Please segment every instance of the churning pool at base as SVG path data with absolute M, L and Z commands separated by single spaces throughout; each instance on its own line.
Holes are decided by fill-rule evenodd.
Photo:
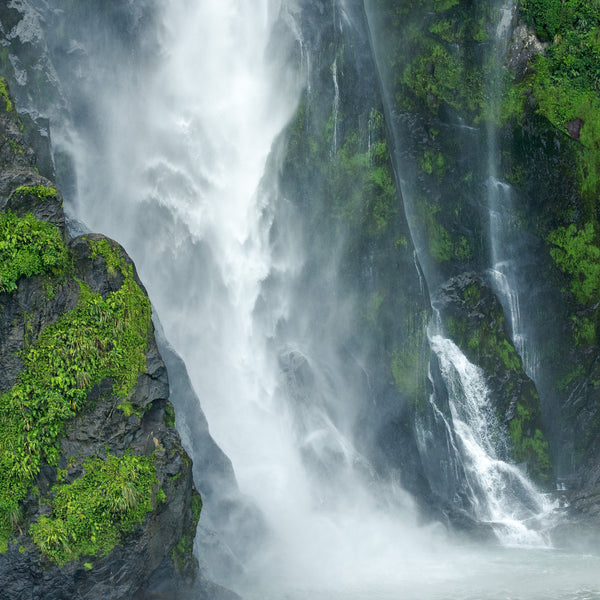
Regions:
M 495 549 L 453 548 L 449 545 L 447 557 L 438 555 L 429 559 L 414 560 L 410 557 L 393 572 L 381 575 L 376 566 L 377 557 L 373 557 L 374 568 L 379 580 L 357 581 L 352 573 L 348 573 L 348 582 L 331 582 L 313 587 L 310 583 L 311 575 L 307 572 L 305 584 L 297 582 L 287 587 L 284 582 L 273 582 L 261 589 L 238 590 L 245 600 L 600 600 L 600 556 L 569 554 L 552 550 L 511 549 L 507 548 Z M 363 565 L 362 572 L 365 577 L 368 572 Z

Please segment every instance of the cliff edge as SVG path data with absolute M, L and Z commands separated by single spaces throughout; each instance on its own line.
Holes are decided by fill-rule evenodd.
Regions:
M 192 481 L 192 465 L 175 428 L 166 369 L 155 343 L 150 303 L 130 258 L 117 243 L 97 234 L 71 238 L 66 230 L 61 195 L 51 182 L 38 174 L 34 152 L 24 143 L 21 122 L 4 81 L 0 79 L 0 599 L 141 599 L 158 592 L 184 597 L 196 576 L 197 564 L 191 550 L 202 503 Z

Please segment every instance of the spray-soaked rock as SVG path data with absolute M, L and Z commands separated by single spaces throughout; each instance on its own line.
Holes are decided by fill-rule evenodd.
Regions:
M 172 412 L 166 368 L 158 352 L 151 327 L 147 331 L 145 355 L 137 377 L 124 395 L 117 389 L 118 377 L 101 377 L 91 386 L 92 369 L 86 361 L 87 372 L 82 373 L 81 358 L 65 359 L 68 326 L 77 327 L 78 320 L 70 321 L 85 294 L 96 294 L 96 305 L 115 300 L 127 284 L 134 293 L 146 297 L 128 256 L 115 242 L 94 235 L 69 241 L 70 250 L 60 269 L 47 269 L 43 253 L 40 264 L 30 257 L 37 233 L 18 241 L 21 254 L 2 255 L 3 289 L 0 293 L 0 390 L 3 405 L 13 397 L 28 404 L 23 419 L 32 411 L 48 423 L 46 430 L 33 428 L 45 440 L 43 450 L 35 450 L 31 424 L 23 438 L 11 451 L 29 457 L 33 477 L 23 498 L 15 505 L 4 488 L 3 501 L 14 516 L 1 522 L 4 550 L 0 555 L 0 600 L 23 598 L 34 600 L 84 599 L 120 600 L 149 597 L 158 587 L 170 597 L 185 598 L 188 592 L 198 598 L 203 584 L 197 577 L 197 563 L 191 553 L 201 503 L 192 481 L 192 464 L 168 415 Z M 61 519 L 52 509 L 58 493 L 112 460 L 124 468 L 126 456 L 135 464 L 149 465 L 155 479 L 151 488 L 145 493 L 135 478 L 124 484 L 130 486 L 129 507 L 145 501 L 144 493 L 151 495 L 147 511 L 139 522 L 127 528 L 112 542 L 93 551 L 94 536 L 81 552 L 70 520 L 57 545 L 52 533 L 34 539 L 34 526 L 44 519 Z M 55 187 L 34 170 L 35 159 L 15 125 L 19 120 L 9 95 L 0 108 L 1 138 L 13 142 L 1 148 L 0 191 L 7 198 L 2 215 L 12 214 L 21 223 L 50 223 L 58 232 L 41 252 L 63 247 L 66 234 L 61 198 Z M 31 353 L 53 332 L 59 369 L 27 378 L 32 369 Z M 45 412 L 46 396 L 56 389 L 82 403 L 69 418 L 57 419 Z M 102 358 L 123 340 L 116 329 L 108 341 L 95 333 L 87 352 Z M 108 309 L 98 310 L 97 321 L 80 325 L 96 331 L 111 314 Z M 115 305 L 118 316 L 113 325 L 124 329 L 132 316 Z M 3 419 L 2 441 L 4 457 L 13 432 Z M 24 269 L 11 290 L 9 278 L 15 263 Z M 73 377 L 72 383 L 48 383 L 43 377 Z M 98 526 L 96 514 L 83 512 L 78 517 Z M 75 358 L 87 355 L 73 344 L 70 351 Z M 103 496 L 103 488 L 85 494 Z M 48 432 L 49 427 L 58 428 L 56 436 Z M 11 230 L 3 245 L 11 244 Z M 214 587 L 214 598 L 221 593 Z M 43 459 L 34 459 L 39 451 Z
M 475 273 L 465 273 L 451 279 L 442 286 L 436 299 L 447 332 L 471 362 L 483 369 L 500 424 L 509 441 L 508 456 L 500 444 L 496 449 L 500 457 L 526 463 L 532 476 L 543 482 L 547 481 L 551 473 L 548 448 L 541 417 L 540 400 L 534 384 L 524 372 L 522 362 L 510 338 L 502 307 L 490 286 Z

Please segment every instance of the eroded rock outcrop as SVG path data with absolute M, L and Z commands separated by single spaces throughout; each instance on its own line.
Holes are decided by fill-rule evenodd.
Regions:
M 175 428 L 166 368 L 156 347 L 150 315 L 150 303 L 129 257 L 116 243 L 98 234 L 68 238 L 60 194 L 51 183 L 36 172 L 34 154 L 23 141 L 21 122 L 3 82 L 0 103 L 0 483 L 0 599 L 142 599 L 157 590 L 182 599 L 194 585 L 197 564 L 191 550 L 202 503 L 192 481 L 192 465 Z

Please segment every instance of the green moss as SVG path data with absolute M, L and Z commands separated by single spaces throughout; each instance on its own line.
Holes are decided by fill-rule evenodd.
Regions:
M 472 284 L 466 289 L 463 295 L 464 299 L 467 301 L 470 306 L 475 306 L 481 299 L 481 287 L 475 284 Z
M 532 426 L 532 414 L 523 403 L 517 404 L 517 415 L 509 422 L 509 432 L 513 449 L 513 453 L 514 459 L 518 462 L 526 462 L 530 468 L 532 476 L 537 480 L 542 482 L 547 480 L 552 472 L 552 467 L 550 459 L 548 443 L 543 433 L 538 428 L 531 432 Z
M 0 215 L 0 292 L 10 292 L 16 289 L 18 280 L 22 277 L 45 274 L 56 275 L 63 274 L 71 263 L 68 251 L 57 227 L 53 224 L 39 221 L 29 214 L 21 219 L 11 212 L 5 212 Z
M 560 269 L 571 277 L 570 289 L 580 303 L 589 305 L 596 302 L 600 296 L 600 250 L 598 244 L 596 231 L 593 222 L 587 222 L 583 228 L 577 228 L 575 224 L 559 228 L 549 234 L 548 240 L 553 246 L 550 251 L 552 258 Z
M 42 185 L 38 185 L 34 186 L 22 186 L 16 189 L 15 194 L 26 195 L 34 195 L 40 199 L 47 198 L 58 198 L 58 192 L 55 188 Z
M 444 43 L 440 43 L 432 39 L 424 38 L 419 35 L 414 41 L 417 52 L 416 56 L 403 71 L 401 82 L 404 92 L 397 95 L 397 100 L 404 104 L 412 96 L 416 97 L 419 101 L 429 107 L 432 112 L 437 113 L 441 104 L 445 103 L 459 111 L 477 112 L 480 108 L 482 91 L 480 74 L 468 70 L 462 60 L 448 49 Z M 416 106 L 409 102 L 408 108 L 415 108 Z
M 426 336 L 426 326 L 428 318 L 427 314 L 423 313 L 419 315 L 406 315 L 400 324 L 404 340 L 402 346 L 398 346 L 392 350 L 390 358 L 390 367 L 396 388 L 401 394 L 410 399 L 415 407 L 419 408 L 423 406 L 427 396 L 426 389 L 427 373 L 429 362 L 429 349 Z
M 4 99 L 6 112 L 13 112 L 14 108 L 8 92 L 6 81 L 4 78 L 0 77 L 0 96 Z
M 106 554 L 121 541 L 123 535 L 132 531 L 144 520 L 145 515 L 153 510 L 153 499 L 158 482 L 152 458 L 127 453 L 122 457 L 107 455 L 106 459 L 95 457 L 87 459 L 83 465 L 85 473 L 71 484 L 60 484 L 53 487 L 52 516 L 41 516 L 30 528 L 34 543 L 49 560 L 60 565 L 84 555 L 93 556 Z
M 423 383 L 421 369 L 419 368 L 420 362 L 420 356 L 418 350 L 410 348 L 402 348 L 394 351 L 392 355 L 391 364 L 391 370 L 397 390 L 401 393 L 412 399 L 417 403 L 422 399 Z
M 435 35 L 444 41 L 450 43 L 456 42 L 459 38 L 459 34 L 456 29 L 456 22 L 452 19 L 443 19 L 432 23 L 429 27 L 429 32 Z
M 430 175 L 434 175 L 438 180 L 442 179 L 446 171 L 446 162 L 442 153 L 438 152 L 437 153 L 427 149 L 420 158 L 419 163 L 422 171 Z
M 191 521 L 189 525 L 186 529 L 183 535 L 171 553 L 171 558 L 178 572 L 183 573 L 192 555 L 193 549 L 193 544 L 196 532 L 197 525 L 200 518 L 202 507 L 202 502 L 199 493 L 193 492 L 191 504 Z
M 120 256 L 120 251 L 118 247 L 114 247 L 105 239 L 94 241 L 88 241 L 90 247 L 92 260 L 102 255 L 106 263 L 107 271 L 110 275 L 114 276 L 117 271 L 121 272 L 126 277 L 130 274 L 131 268 Z
M 578 379 L 583 378 L 585 374 L 585 370 L 582 364 L 578 364 L 573 366 L 572 366 L 570 370 L 562 377 L 558 381 L 557 386 L 559 390 L 563 390 L 567 388 L 570 384 Z
M 434 10 L 437 12 L 441 12 L 449 9 L 459 4 L 459 0 L 434 0 Z
M 472 253 L 470 246 L 467 240 L 464 236 L 452 236 L 448 230 L 440 221 L 441 206 L 430 204 L 427 200 L 420 198 L 417 205 L 417 217 L 421 225 L 426 232 L 428 249 L 432 258 L 438 262 L 446 262 L 454 259 L 463 260 L 467 259 Z
M 596 325 L 594 321 L 586 317 L 571 317 L 574 324 L 574 341 L 577 346 L 588 347 L 595 345 L 597 337 L 596 330 Z
M 117 406 L 117 409 L 121 410 L 124 414 L 127 419 L 134 414 L 141 418 L 143 414 L 143 410 L 136 406 L 130 402 L 124 401 Z
M 24 153 L 22 146 L 19 143 L 12 139 L 8 139 L 8 142 L 13 151 L 15 155 L 20 155 Z
M 351 133 L 346 136 L 343 146 L 330 163 L 329 179 L 334 200 L 334 214 L 345 223 L 352 227 L 362 226 L 366 235 L 370 237 L 376 237 L 384 234 L 390 221 L 397 211 L 395 186 L 392 175 L 388 149 L 384 138 L 374 140 L 368 148 L 363 149 L 359 136 L 355 133 Z
M 147 337 L 151 330 L 150 304 L 145 294 L 134 281 L 132 267 L 124 263 L 120 267 L 126 275 L 121 288 L 104 298 L 99 294 L 95 294 L 81 281 L 78 305 L 43 330 L 36 341 L 21 353 L 24 369 L 13 388 L 0 396 L 0 539 L 15 528 L 15 521 L 7 516 L 17 509 L 37 475 L 43 460 L 54 466 L 58 461 L 58 443 L 65 423 L 83 408 L 89 390 L 105 378 L 114 378 L 114 393 L 125 397 L 131 392 L 139 375 L 146 368 Z
M 367 307 L 367 321 L 374 325 L 377 321 L 379 311 L 384 299 L 381 293 L 375 291 L 371 296 L 368 302 Z
M 169 427 L 175 427 L 175 411 L 173 407 L 170 403 L 167 403 L 164 410 L 164 423 Z
M 506 374 L 510 373 L 512 380 L 501 388 L 498 410 L 498 418 L 501 422 L 512 413 L 508 426 L 508 430 L 512 449 L 511 456 L 517 462 L 526 462 L 533 478 L 541 482 L 547 481 L 551 474 L 551 465 L 547 440 L 541 430 L 541 411 L 539 397 L 532 383 L 524 383 L 525 376 L 520 358 L 502 328 L 503 319 L 498 315 L 493 316 L 496 323 L 495 327 L 490 326 L 492 315 L 486 315 L 477 327 L 465 317 L 451 317 L 446 319 L 445 324 L 447 332 L 468 357 L 472 361 L 482 367 L 486 372 L 500 377 L 506 382 Z M 473 311 L 479 312 L 477 304 L 481 290 L 475 284 L 465 290 L 464 295 Z M 521 381 L 521 396 L 515 400 L 509 400 L 514 396 L 515 382 Z M 502 367 L 507 372 L 502 374 Z

